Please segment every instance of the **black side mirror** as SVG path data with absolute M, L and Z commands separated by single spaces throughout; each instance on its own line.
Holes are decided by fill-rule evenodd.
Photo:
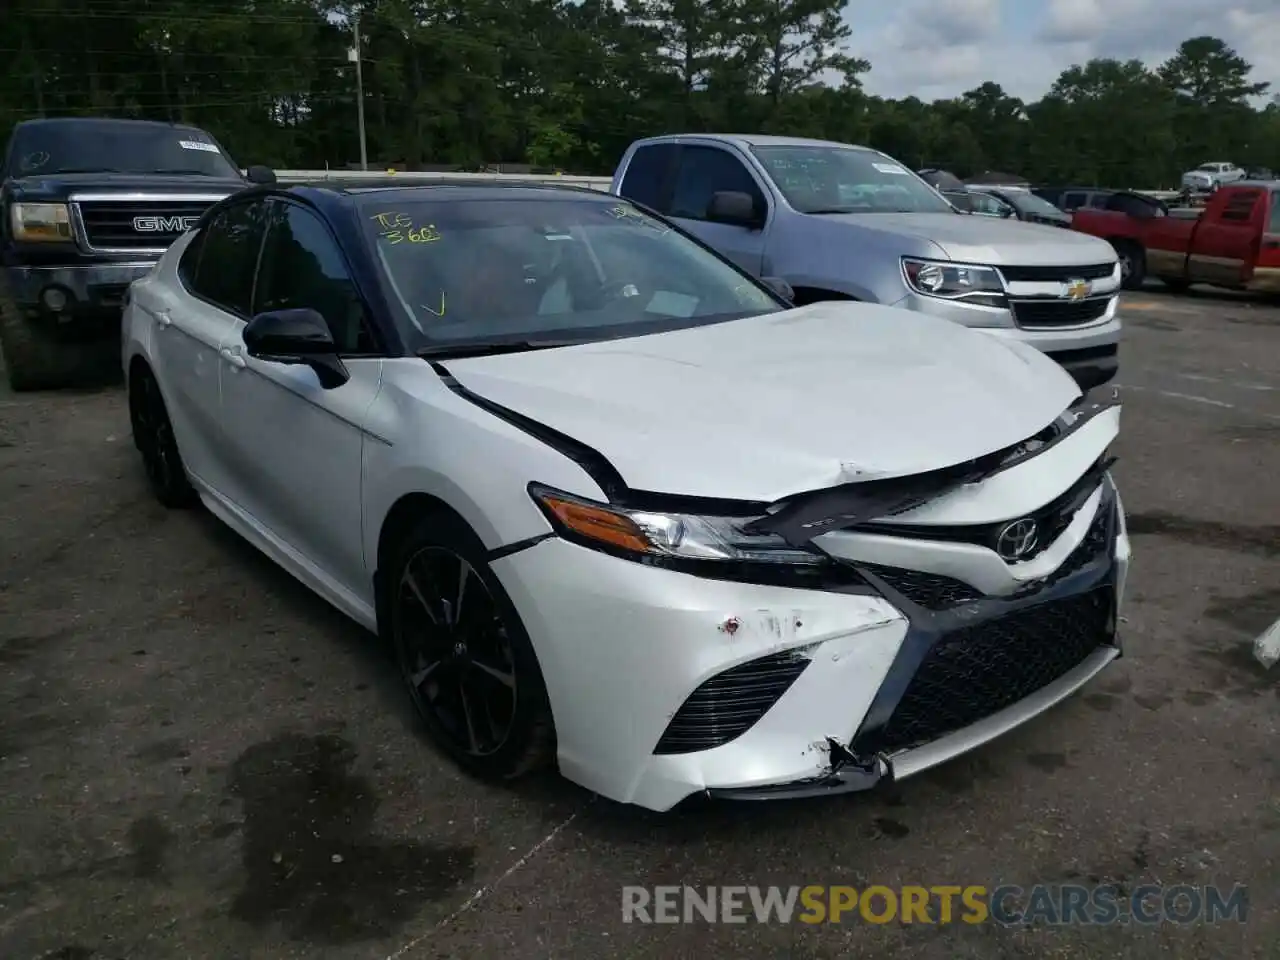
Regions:
M 263 165 L 250 165 L 246 171 L 246 178 L 250 183 L 262 185 L 269 185 L 277 183 L 277 176 L 271 168 Z
M 762 213 L 756 209 L 755 203 L 750 194 L 736 191 L 720 191 L 712 194 L 706 213 L 707 219 L 711 221 L 753 228 L 760 226 L 763 222 Z
M 778 277 L 763 277 L 760 281 L 789 304 L 794 305 L 795 297 L 795 291 L 786 280 Z
M 242 333 L 249 356 L 267 362 L 294 365 L 306 365 L 315 371 L 322 387 L 330 389 L 343 385 L 350 379 L 350 374 L 339 356 L 337 347 L 326 322 L 322 315 L 310 308 L 297 308 L 260 313 L 249 322 Z

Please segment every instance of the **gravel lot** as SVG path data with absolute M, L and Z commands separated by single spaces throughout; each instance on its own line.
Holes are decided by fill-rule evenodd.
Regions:
M 1264 674 L 1247 644 L 1280 610 L 1280 310 L 1225 296 L 1128 297 L 1119 472 L 1136 550 L 1124 627 L 1128 655 L 1073 701 L 992 746 L 885 793 L 779 804 L 697 804 L 666 817 L 609 804 L 552 777 L 508 792 L 472 783 L 436 755 L 420 736 L 390 665 L 364 634 L 203 513 L 167 513 L 147 496 L 120 392 L 0 397 L 0 958 L 107 960 L 168 958 L 607 957 L 760 956 L 967 958 L 1280 957 L 1280 667 Z M 1008 929 L 992 925 L 623 925 L 620 888 L 625 884 L 994 884 L 1002 883 L 1247 883 L 1251 910 L 1246 925 Z

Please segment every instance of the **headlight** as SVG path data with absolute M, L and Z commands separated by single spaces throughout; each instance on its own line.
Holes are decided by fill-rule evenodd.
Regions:
M 529 484 L 529 493 L 561 537 L 576 543 L 639 562 L 670 567 L 698 575 L 717 578 L 813 587 L 823 584 L 862 582 L 853 570 L 818 551 L 793 547 L 774 534 L 750 534 L 743 529 L 755 518 L 647 511 L 600 503 L 537 484 Z
M 911 289 L 926 296 L 963 301 L 970 304 L 999 307 L 1006 304 L 1004 284 L 997 270 L 988 266 L 907 258 L 903 258 L 903 269 L 906 280 Z
M 67 205 L 60 203 L 14 203 L 11 208 L 11 224 L 14 240 L 26 242 L 61 242 L 70 241 L 73 237 L 69 212 Z

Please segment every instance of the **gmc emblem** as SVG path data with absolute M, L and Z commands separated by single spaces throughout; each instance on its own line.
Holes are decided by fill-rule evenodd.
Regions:
M 199 220 L 199 216 L 175 216 L 171 217 L 159 216 L 142 216 L 133 218 L 133 226 L 136 232 L 151 233 L 183 233 L 192 228 Z

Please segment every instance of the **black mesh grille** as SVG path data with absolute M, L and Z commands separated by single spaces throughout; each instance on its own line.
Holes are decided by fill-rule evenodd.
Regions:
M 79 201 L 80 216 L 88 244 L 96 248 L 134 249 L 167 247 L 185 231 L 184 223 L 188 224 L 212 205 L 212 201 L 183 201 L 158 199 L 141 201 Z
M 1023 328 L 1075 326 L 1095 321 L 1104 315 L 1111 297 L 1107 296 L 1077 301 L 1043 299 L 1039 300 L 1011 300 L 1015 322 Z
M 680 754 L 712 749 L 736 739 L 758 722 L 796 680 L 811 661 L 793 650 L 751 661 L 728 670 L 706 681 L 691 694 L 674 716 L 654 752 L 658 754 Z
M 944 635 L 931 649 L 884 728 L 861 733 L 851 746 L 855 753 L 893 752 L 928 742 L 983 719 L 1026 698 L 1076 667 L 1100 646 L 1111 641 L 1113 589 L 1109 586 L 1088 593 L 1047 603 Z
M 1114 264 L 1098 264 L 1083 266 L 1002 266 L 998 268 L 1008 282 L 1067 282 L 1074 279 L 1094 280 L 1110 277 L 1114 270 Z
M 972 586 L 957 579 L 941 575 L 912 570 L 860 564 L 859 567 L 881 578 L 888 586 L 916 604 L 929 610 L 941 610 L 954 606 L 979 600 L 985 595 Z

